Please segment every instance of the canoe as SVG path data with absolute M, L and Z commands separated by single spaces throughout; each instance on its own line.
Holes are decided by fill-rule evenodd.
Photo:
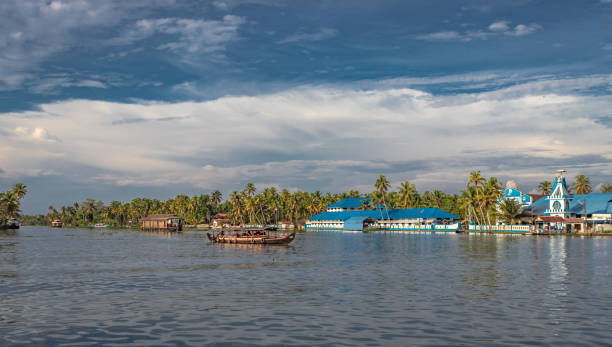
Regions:
M 283 244 L 288 244 L 294 240 L 297 231 L 293 231 L 292 233 L 287 233 L 280 235 L 270 235 L 266 229 L 250 231 L 248 235 L 246 232 L 237 232 L 228 234 L 222 233 L 213 234 L 207 233 L 208 238 L 211 242 L 218 243 L 247 244 L 285 245 Z

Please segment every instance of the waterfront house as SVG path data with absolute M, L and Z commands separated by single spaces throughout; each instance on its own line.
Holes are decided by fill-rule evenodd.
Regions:
M 140 222 L 140 229 L 144 231 L 182 231 L 183 223 L 183 219 L 174 214 L 154 214 L 141 219 Z

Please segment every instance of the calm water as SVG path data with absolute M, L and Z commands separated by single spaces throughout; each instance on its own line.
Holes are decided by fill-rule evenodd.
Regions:
M 106 344 L 110 345 L 191 344 L 265 344 L 332 345 L 481 344 L 612 344 L 612 238 L 577 238 L 413 233 L 409 234 L 376 234 L 317 232 L 299 234 L 292 246 L 242 246 L 209 244 L 201 231 L 172 235 L 115 230 L 53 229 L 41 227 L 24 227 L 18 233 L 0 233 L 0 345 L 23 344 Z

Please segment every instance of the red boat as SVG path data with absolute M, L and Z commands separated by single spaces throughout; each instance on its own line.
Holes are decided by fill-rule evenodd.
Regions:
M 278 235 L 271 235 L 269 231 L 274 231 L 277 229 L 254 229 L 252 230 L 244 230 L 222 231 L 216 234 L 207 233 L 209 240 L 216 243 L 250 244 L 278 244 L 276 245 L 288 244 L 294 240 L 297 230 L 290 233 L 285 233 Z

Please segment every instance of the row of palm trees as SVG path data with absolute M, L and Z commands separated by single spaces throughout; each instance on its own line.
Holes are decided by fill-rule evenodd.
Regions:
M 163 201 L 157 199 L 141 198 L 135 198 L 129 202 L 113 201 L 106 206 L 101 200 L 87 199 L 83 202 L 61 207 L 57 209 L 53 206 L 49 206 L 47 215 L 41 216 L 24 216 L 23 223 L 36 225 L 47 224 L 54 220 L 60 220 L 67 226 L 89 226 L 95 223 L 104 223 L 116 226 L 127 226 L 136 225 L 138 220 L 151 214 L 172 213 L 181 216 L 187 224 L 208 223 L 218 213 L 228 211 L 229 203 L 223 203 L 221 194 L 218 190 L 209 194 L 204 194 L 197 196 L 178 195 L 173 198 Z
M 53 220 L 58 219 L 70 226 L 86 226 L 100 222 L 121 226 L 133 225 L 140 219 L 150 214 L 165 213 L 174 213 L 183 218 L 187 224 L 211 223 L 216 214 L 225 213 L 233 225 L 253 225 L 276 224 L 282 221 L 300 225 L 309 217 L 324 210 L 328 205 L 348 197 L 364 197 L 369 199 L 363 201 L 363 208 L 379 210 L 381 219 L 389 219 L 388 210 L 396 208 L 412 208 L 437 207 L 459 216 L 465 221 L 473 221 L 478 224 L 494 224 L 498 217 L 509 222 L 514 221 L 521 211 L 520 205 L 512 200 L 503 201 L 498 208 L 498 202 L 503 194 L 502 182 L 494 177 L 484 178 L 479 171 L 473 171 L 468 176 L 466 188 L 458 194 L 447 194 L 439 190 L 427 191 L 420 194 L 413 183 L 407 181 L 401 182 L 395 191 L 391 191 L 391 184 L 384 175 L 379 175 L 373 186 L 373 191 L 365 194 L 354 190 L 340 193 L 330 193 L 278 190 L 273 187 L 266 188 L 259 192 L 253 183 L 248 183 L 242 191 L 232 191 L 227 201 L 222 201 L 222 195 L 218 190 L 211 193 L 197 196 L 178 195 L 165 201 L 145 198 L 136 198 L 129 202 L 113 201 L 107 205 L 99 201 L 90 199 L 57 209 L 50 205 L 48 215 L 27 217 L 25 223 L 36 224 L 48 223 Z M 590 178 L 578 175 L 574 184 L 574 191 L 579 194 L 586 191 L 590 192 Z M 539 189 L 546 194 L 550 194 L 550 181 L 540 182 Z
M 26 195 L 27 191 L 27 187 L 22 183 L 18 183 L 13 186 L 13 188 L 3 192 L 0 192 L 0 228 L 5 227 L 9 219 L 15 218 L 16 219 L 20 217 L 20 200 Z

